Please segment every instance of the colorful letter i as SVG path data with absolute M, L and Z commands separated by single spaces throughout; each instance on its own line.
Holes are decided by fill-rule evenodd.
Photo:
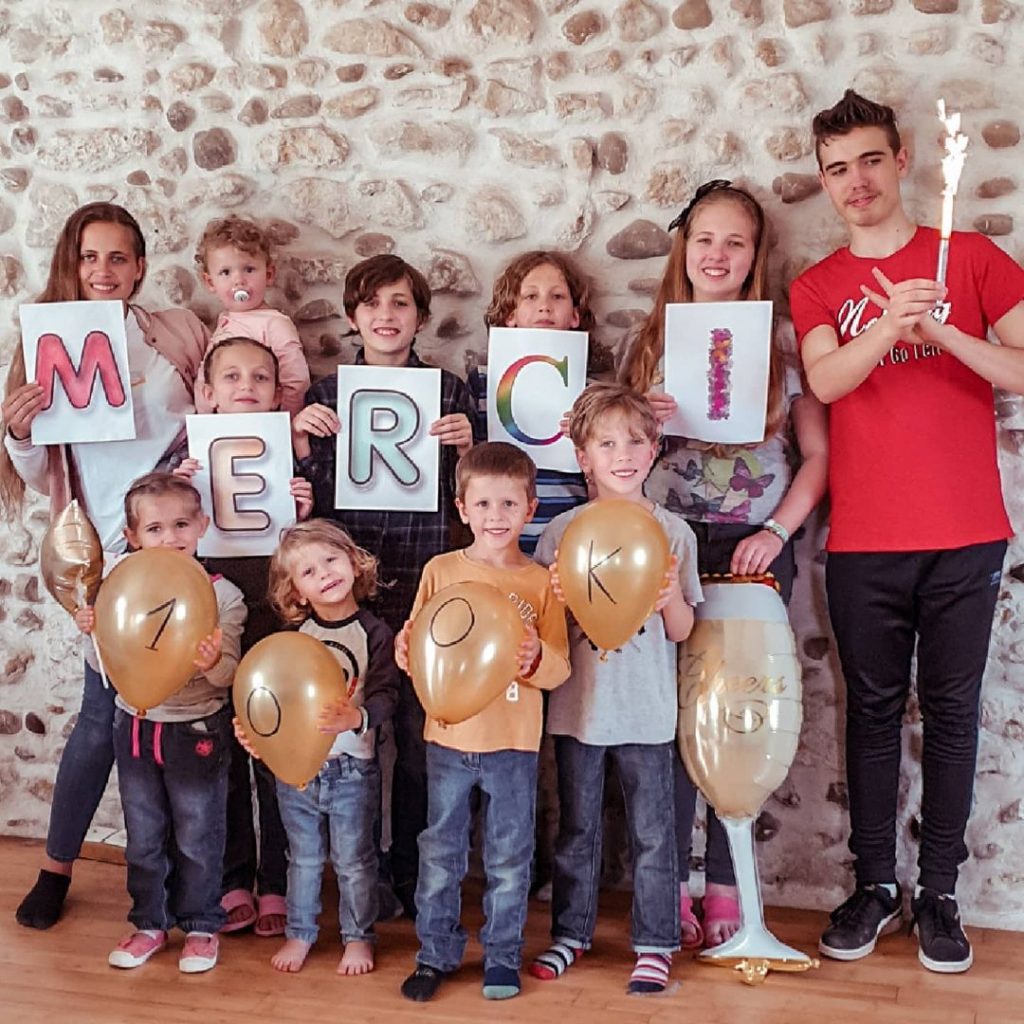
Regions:
M 730 414 L 730 382 L 733 346 L 732 332 L 725 328 L 712 328 L 709 350 L 708 397 L 708 419 L 712 421 L 728 419 Z

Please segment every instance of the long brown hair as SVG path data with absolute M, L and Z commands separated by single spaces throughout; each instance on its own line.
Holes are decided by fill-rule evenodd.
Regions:
M 751 193 L 744 188 L 725 182 L 715 182 L 683 211 L 652 310 L 633 339 L 623 364 L 619 379 L 642 394 L 650 390 L 664 352 L 665 307 L 669 304 L 693 302 L 693 287 L 686 272 L 686 248 L 696 211 L 717 203 L 733 202 L 749 215 L 754 232 L 755 256 L 739 296 L 740 300 L 764 300 L 767 296 L 768 233 L 763 209 Z M 784 357 L 773 337 L 771 347 L 765 438 L 770 437 L 779 430 L 785 417 L 784 400 L 785 366 Z
M 52 257 L 46 285 L 35 301 L 39 303 L 82 300 L 79 273 L 79 265 L 82 234 L 86 226 L 95 223 L 112 223 L 121 225 L 128 229 L 132 237 L 136 258 L 143 261 L 146 254 L 145 240 L 138 223 L 130 213 L 122 207 L 111 203 L 97 202 L 82 206 L 70 215 L 60 233 Z M 25 484 L 16 471 L 5 446 L 0 445 L 0 511 L 6 519 L 19 513 L 23 505 Z M 4 393 L 6 397 L 25 384 L 27 379 L 22 347 L 17 345 L 9 366 Z M 144 278 L 144 272 L 133 289 L 132 296 L 137 292 Z M 5 433 L 8 425 L 4 421 L 0 426 Z

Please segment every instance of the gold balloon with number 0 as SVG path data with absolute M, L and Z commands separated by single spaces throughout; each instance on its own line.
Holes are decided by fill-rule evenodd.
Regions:
M 664 530 L 652 514 L 639 503 L 617 499 L 594 501 L 573 518 L 559 542 L 557 564 L 559 580 L 567 605 L 582 630 L 596 646 L 605 651 L 617 650 L 632 638 L 652 613 L 670 564 L 671 552 Z
M 262 639 L 243 657 L 236 671 L 233 687 L 233 701 L 236 714 L 250 743 L 278 779 L 301 788 L 317 775 L 337 736 L 320 731 L 318 718 L 325 705 L 332 704 L 346 696 L 345 674 L 335 655 L 319 640 L 300 632 L 280 632 Z
M 216 597 L 209 576 L 197 560 L 173 549 L 147 548 L 127 556 L 115 566 L 100 588 L 95 605 L 96 624 L 94 633 L 109 680 L 126 703 L 141 712 L 155 707 L 182 688 L 195 673 L 199 642 L 216 630 L 219 619 Z
M 52 522 L 41 542 L 39 558 L 41 575 L 46 589 L 65 610 L 72 614 L 79 608 L 94 602 L 102 578 L 103 553 L 99 536 L 77 500 L 72 500 Z
M 498 588 L 482 582 L 462 582 L 443 588 L 431 597 L 417 614 L 409 634 L 409 671 L 416 693 L 428 716 L 446 724 L 457 724 L 480 712 L 515 680 L 517 673 L 517 650 L 524 636 L 521 622 L 510 600 Z

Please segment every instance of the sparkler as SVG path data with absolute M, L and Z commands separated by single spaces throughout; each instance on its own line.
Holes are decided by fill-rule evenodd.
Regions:
M 948 264 L 949 248 L 953 224 L 953 205 L 965 159 L 968 137 L 960 132 L 960 113 L 947 114 L 944 99 L 939 99 L 937 104 L 939 117 L 945 128 L 946 134 L 943 140 L 945 154 L 942 160 L 942 170 L 944 182 L 940 232 L 940 239 L 937 264 L 936 279 L 941 284 L 945 283 Z

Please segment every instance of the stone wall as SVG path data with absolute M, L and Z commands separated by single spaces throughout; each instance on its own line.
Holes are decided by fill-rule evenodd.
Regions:
M 985 231 L 1020 259 L 1022 234 L 1015 224 L 1024 4 L 999 0 L 685 0 L 677 5 L 639 0 L 459 0 L 195 0 L 171 5 L 153 2 L 0 0 L 0 362 L 6 363 L 16 342 L 15 309 L 41 289 L 55 235 L 68 212 L 89 199 L 116 199 L 139 216 L 152 253 L 143 303 L 188 305 L 209 321 L 216 309 L 192 272 L 192 248 L 205 221 L 228 210 L 265 218 L 279 246 L 279 289 L 270 297 L 298 322 L 313 371 L 320 374 L 351 354 L 339 313 L 342 275 L 361 256 L 395 249 L 427 273 L 436 296 L 433 320 L 420 338 L 421 354 L 459 372 L 485 349 L 482 315 L 494 275 L 511 256 L 527 247 L 556 246 L 574 251 L 595 284 L 601 359 L 606 368 L 626 332 L 645 312 L 671 240 L 663 228 L 697 184 L 710 177 L 740 178 L 766 203 L 777 239 L 772 273 L 780 301 L 792 276 L 843 240 L 843 233 L 817 183 L 808 129 L 812 112 L 835 101 L 847 83 L 899 108 L 914 161 L 905 192 L 912 215 L 935 224 L 939 208 L 938 95 L 962 112 L 971 143 L 956 223 Z M 37 501 L 20 522 L 0 530 L 0 832 L 43 834 L 55 765 L 76 711 L 81 666 L 69 620 L 40 589 L 35 564 L 46 512 Z M 789 781 L 766 807 L 758 826 L 763 871 L 772 899 L 797 904 L 827 906 L 848 883 L 840 684 L 825 615 L 818 526 L 800 543 L 801 573 L 793 608 L 808 682 L 803 744 Z M 986 687 L 977 798 L 962 889 L 974 921 L 1024 927 L 1024 823 L 1020 742 L 1024 734 L 1024 636 L 1021 632 L 1024 547 L 1018 539 L 1007 563 Z M 1006 490 L 1017 529 L 1024 525 L 1024 411 L 1018 399 L 999 402 Z M 900 829 L 903 862 L 913 861 L 918 800 L 919 716 L 911 710 Z M 109 833 L 120 826 L 113 791 L 96 819 Z

